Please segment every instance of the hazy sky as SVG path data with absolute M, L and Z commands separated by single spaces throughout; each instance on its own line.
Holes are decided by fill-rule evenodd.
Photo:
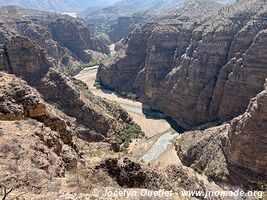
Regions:
M 101 6 L 102 7 L 109 6 L 121 0 L 0 0 L 0 6 L 11 5 L 18 5 L 23 7 L 37 9 L 42 10 L 46 10 L 59 12 L 66 11 L 71 11 L 69 10 L 76 11 L 83 10 L 89 7 L 97 7 Z

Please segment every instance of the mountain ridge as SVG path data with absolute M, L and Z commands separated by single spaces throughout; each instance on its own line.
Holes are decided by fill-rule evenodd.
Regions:
M 95 7 L 101 7 L 111 5 L 117 1 L 118 0 L 96 0 L 93 2 L 85 0 L 12 0 L 8 1 L 4 0 L 0 0 L 0 6 L 13 5 L 17 5 L 22 7 L 46 11 L 51 11 L 59 13 L 66 12 L 76 12 L 86 9 L 84 8 Z

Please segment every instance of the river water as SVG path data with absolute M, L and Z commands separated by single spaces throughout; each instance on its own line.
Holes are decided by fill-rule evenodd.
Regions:
M 165 152 L 171 144 L 172 146 L 172 140 L 180 135 L 180 133 L 176 132 L 165 119 L 158 119 L 151 117 L 147 117 L 143 112 L 142 103 L 129 100 L 118 96 L 111 91 L 105 90 L 97 90 L 94 86 L 94 84 L 98 67 L 96 66 L 91 68 L 87 68 L 80 72 L 76 77 L 77 79 L 81 80 L 86 83 L 94 95 L 116 102 L 131 115 L 136 123 L 140 125 L 142 129 L 145 133 L 147 137 L 137 142 L 137 144 L 133 145 L 132 152 L 137 157 L 141 159 L 146 163 L 156 160 L 163 154 L 166 153 L 168 158 L 171 153 L 175 157 L 177 152 Z M 176 161 L 173 164 L 177 163 L 178 158 L 174 158 L 170 160 Z M 165 158 L 162 159 L 161 162 L 164 162 Z M 175 151 L 173 147 L 171 151 Z
M 159 155 L 160 155 L 167 149 L 168 145 L 170 145 L 172 144 L 172 140 L 176 137 L 180 135 L 181 134 L 174 131 L 170 131 L 160 136 L 159 138 L 147 152 L 142 156 L 142 160 L 146 163 L 148 163 L 152 161 L 153 160 L 157 159 Z

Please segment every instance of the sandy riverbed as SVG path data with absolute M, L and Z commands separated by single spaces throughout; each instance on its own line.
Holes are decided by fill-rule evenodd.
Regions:
M 107 99 L 107 100 L 116 102 L 122 106 L 132 116 L 134 121 L 141 126 L 142 130 L 146 133 L 146 138 L 140 140 L 136 140 L 132 142 L 130 146 L 129 151 L 133 156 L 140 158 L 151 148 L 160 137 L 160 136 L 169 131 L 171 127 L 168 122 L 162 119 L 155 119 L 146 117 L 142 112 L 142 103 L 134 101 L 120 97 L 113 93 L 109 91 L 98 90 L 94 87 L 94 83 L 96 78 L 97 66 L 96 67 L 90 68 L 85 69 L 78 74 L 76 78 L 86 83 L 93 94 Z M 179 164 L 180 162 L 177 156 L 173 145 L 168 145 L 167 149 L 156 159 L 151 162 L 157 165 L 162 164 L 166 165 L 167 164 Z
M 116 94 L 108 92 L 105 93 L 105 92 L 101 90 L 97 90 L 94 86 L 95 78 L 96 78 L 97 68 L 93 68 L 90 70 L 91 69 L 86 69 L 76 76 L 77 79 L 81 80 L 86 83 L 93 94 L 100 97 L 105 98 L 111 101 L 115 101 L 127 110 L 129 114 L 133 117 L 134 121 L 141 126 L 142 130 L 145 132 L 147 137 L 150 138 L 161 133 L 163 133 L 167 131 L 171 128 L 169 124 L 164 120 L 160 119 L 154 119 L 146 117 L 142 112 L 142 103 L 119 97 Z M 132 109 L 127 109 L 128 107 Z

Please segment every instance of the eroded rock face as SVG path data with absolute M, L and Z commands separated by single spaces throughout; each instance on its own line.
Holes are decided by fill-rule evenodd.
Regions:
M 102 46 L 98 45 L 91 34 L 91 33 L 88 27 L 81 21 L 74 19 L 68 19 L 61 17 L 52 22 L 50 26 L 53 38 L 61 44 L 61 46 L 68 48 L 71 52 L 74 52 L 77 57 L 81 60 L 87 62 L 89 62 L 91 59 L 90 55 L 85 52 L 85 50 L 90 49 L 109 54 L 109 50 L 107 46 Z
M 17 35 L 27 36 L 36 42 L 41 47 L 46 50 L 46 53 L 50 56 L 55 59 L 57 64 L 64 67 L 65 71 L 69 72 L 70 74 L 77 73 L 77 68 L 81 62 L 88 62 L 92 59 L 90 53 L 86 53 L 87 49 L 104 53 L 109 54 L 109 49 L 102 41 L 94 37 L 89 27 L 82 21 L 65 15 L 26 9 L 14 6 L 1 7 L 0 24 L 0 44 L 4 43 L 6 37 Z
M 257 173 L 264 174 L 267 176 L 267 154 L 266 156 L 267 148 L 266 144 L 267 138 L 267 88 L 260 93 L 254 98 L 251 101 L 248 107 L 246 112 L 233 120 L 230 128 L 224 149 L 227 156 L 229 162 L 240 167 L 249 169 Z
M 70 126 L 66 124 L 68 120 L 69 124 L 74 122 L 75 120 L 70 118 L 66 116 L 60 111 L 45 102 L 37 91 L 27 85 L 26 82 L 22 81 L 14 76 L 2 73 L 0 73 L 1 96 L 0 101 L 0 120 L 7 121 L 24 120 L 28 118 L 35 119 L 38 121 L 43 123 L 50 128 L 50 129 L 59 133 L 62 140 L 66 143 L 72 143 L 72 139 L 74 132 Z
M 230 182 L 231 176 L 228 169 L 227 164 L 226 158 L 224 155 L 222 147 L 222 141 L 227 134 L 229 128 L 229 124 L 223 125 L 207 129 L 203 131 L 197 130 L 184 133 L 182 136 L 175 141 L 176 150 L 179 158 L 184 165 L 192 168 L 200 174 L 204 174 L 213 180 L 221 182 Z
M 133 30 L 136 25 L 137 27 L 137 24 L 148 18 L 145 14 L 141 15 L 135 14 L 137 15 L 128 16 L 124 16 L 120 17 L 112 24 L 108 33 L 113 42 L 115 42 L 115 43 L 119 41 L 124 37 L 132 30 Z
M 98 170 L 102 170 L 114 179 L 121 187 L 134 188 L 145 188 L 151 190 L 156 190 L 159 188 L 167 190 L 179 191 L 188 190 L 192 190 L 205 191 L 210 189 L 213 190 L 222 190 L 219 186 L 198 175 L 188 168 L 180 166 L 170 166 L 165 169 L 156 169 L 152 167 L 145 166 L 145 165 L 134 160 L 129 158 L 124 158 L 123 160 L 119 160 L 116 158 L 109 158 L 101 161 L 101 163 L 95 167 Z M 181 195 L 176 198 L 181 198 Z
M 118 106 L 96 97 L 90 92 L 85 84 L 75 79 L 65 76 L 54 67 L 53 60 L 47 57 L 43 50 L 28 38 L 18 36 L 7 39 L 7 40 L 2 49 L 1 60 L 1 64 L 0 69 L 16 75 L 24 79 L 28 84 L 37 89 L 38 92 L 42 95 L 44 100 L 55 104 L 65 113 L 69 116 L 76 118 L 78 123 L 84 125 L 86 128 L 101 134 L 107 138 L 112 138 L 113 136 L 124 128 L 125 123 L 131 123 L 131 119 L 127 113 Z
M 238 184 L 245 186 L 254 187 L 262 189 L 262 185 L 266 184 L 267 176 L 266 165 L 267 167 L 266 146 L 266 133 L 267 91 L 266 85 L 264 90 L 251 100 L 245 113 L 233 119 L 230 124 L 229 124 L 207 129 L 203 131 L 198 130 L 185 133 L 179 138 L 175 142 L 177 153 L 183 164 L 191 167 L 200 173 L 204 173 L 212 179 L 216 181 Z
M 69 117 L 53 106 L 46 103 L 38 92 L 34 89 L 28 86 L 26 82 L 12 75 L 0 72 L 0 113 L 0 125 L 4 132 L 3 138 L 9 134 L 11 139 L 16 137 L 14 133 L 23 134 L 25 138 L 20 138 L 21 141 L 32 136 L 34 139 L 30 142 L 34 145 L 46 146 L 41 148 L 48 152 L 56 154 L 55 157 L 62 155 L 62 148 L 64 144 L 68 146 L 72 149 L 74 145 L 73 142 L 73 137 L 75 133 L 75 127 L 77 126 L 74 119 Z M 64 164 L 59 157 L 61 163 L 57 167 L 59 168 L 63 165 L 68 166 L 68 163 Z M 49 165 L 48 161 L 45 161 L 47 166 L 39 166 L 42 167 L 47 167 L 47 169 L 53 165 Z M 77 160 L 77 154 L 75 151 L 71 151 L 71 155 L 76 155 L 76 162 Z M 27 147 L 21 151 L 28 151 Z M 64 172 L 64 166 L 62 166 L 62 172 Z M 16 130 L 13 130 L 12 127 L 16 127 Z M 30 157 L 26 159 L 30 159 Z
M 2 61 L 3 65 L 0 66 L 0 70 L 5 70 L 10 73 L 13 73 L 23 78 L 32 81 L 30 82 L 35 82 L 39 81 L 42 76 L 47 73 L 50 67 L 55 67 L 55 63 L 53 60 L 49 60 L 43 49 L 37 47 L 36 43 L 27 38 L 21 37 L 14 37 L 10 40 L 6 40 L 6 41 L 2 48 Z
M 267 73 L 266 64 L 266 1 L 242 1 L 229 7 L 221 8 L 207 1 L 196 3 L 190 2 L 174 9 L 131 33 L 126 44 L 118 57 L 112 62 L 100 67 L 97 78 L 105 85 L 117 90 L 130 91 L 136 93 L 141 101 L 154 109 L 159 110 L 172 117 L 184 128 L 188 128 L 219 119 L 232 118 L 244 112 L 251 98 L 262 90 Z M 189 15 L 189 11 L 195 15 Z

